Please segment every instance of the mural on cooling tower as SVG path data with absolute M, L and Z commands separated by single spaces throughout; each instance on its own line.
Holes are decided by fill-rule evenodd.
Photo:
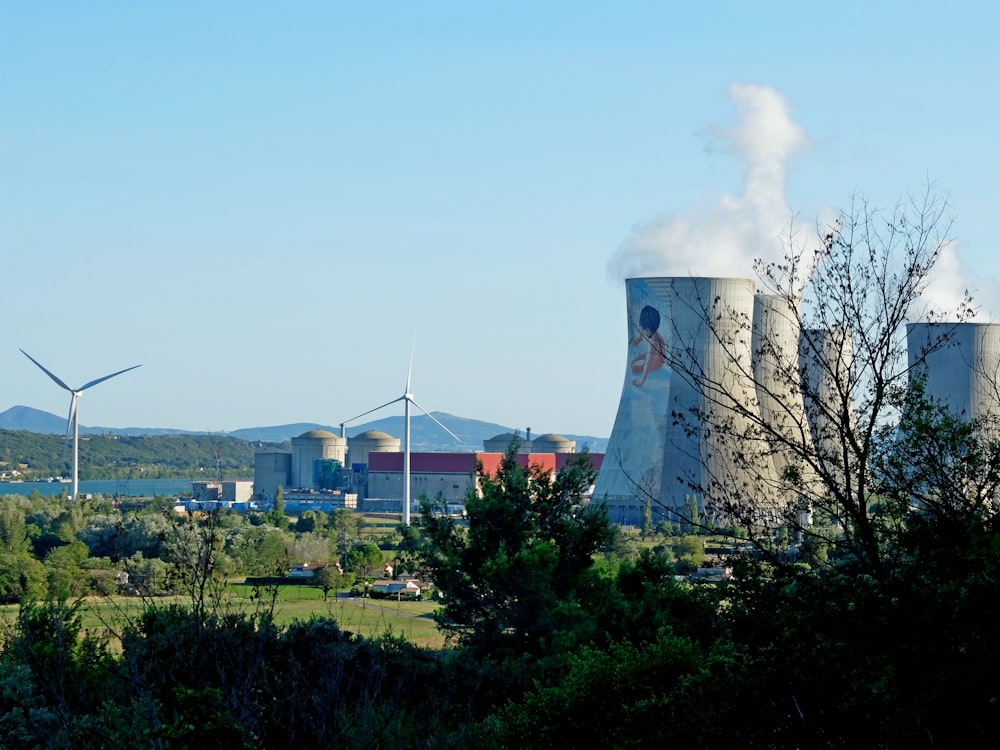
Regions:
M 666 363 L 666 349 L 669 336 L 669 279 L 657 278 L 628 279 L 626 286 L 628 353 L 628 366 L 619 407 L 603 465 L 594 490 L 595 499 L 606 499 L 612 507 L 627 500 L 628 504 L 643 503 L 646 493 L 655 498 L 659 497 L 664 450 L 664 442 L 669 413 L 671 373 Z M 611 521 L 618 522 L 623 520 L 615 517 L 613 508 Z
M 727 444 L 726 438 L 691 423 L 681 424 L 674 413 L 690 419 L 693 411 L 711 408 L 720 422 L 726 421 L 730 435 L 749 435 L 747 418 L 727 408 L 723 400 L 709 406 L 689 378 L 671 370 L 670 361 L 680 362 L 682 368 L 701 373 L 707 382 L 724 384 L 729 397 L 743 409 L 758 409 L 751 372 L 750 325 L 754 309 L 754 283 L 746 279 L 670 277 L 629 279 L 625 282 L 628 319 L 628 361 L 619 408 L 593 496 L 596 501 L 607 501 L 612 522 L 639 524 L 647 499 L 652 499 L 654 516 L 666 509 L 677 511 L 684 509 L 691 487 L 738 486 L 744 476 L 737 458 L 746 454 L 747 446 Z

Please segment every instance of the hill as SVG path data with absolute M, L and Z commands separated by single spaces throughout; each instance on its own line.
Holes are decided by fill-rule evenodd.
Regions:
M 504 433 L 513 433 L 516 429 L 493 423 L 460 417 L 442 412 L 433 412 L 434 417 L 458 437 L 458 442 L 430 418 L 423 414 L 411 417 L 411 431 L 412 451 L 482 451 L 483 441 Z M 253 443 L 281 444 L 310 430 L 321 429 L 340 435 L 340 427 L 318 423 L 292 423 L 285 425 L 245 428 L 223 433 L 199 432 L 165 428 L 120 428 L 79 426 L 81 435 L 128 437 L 144 437 L 177 435 L 227 437 Z M 0 413 L 0 430 L 24 431 L 46 435 L 64 435 L 66 430 L 66 418 L 25 406 L 16 406 Z M 351 437 L 369 430 L 378 430 L 401 438 L 404 431 L 404 417 L 400 415 L 380 419 L 346 428 L 347 437 Z M 569 439 L 576 441 L 578 451 L 586 447 L 592 452 L 601 453 L 606 450 L 608 438 L 563 434 Z
M 121 435 L 87 435 L 80 438 L 80 479 L 87 480 L 144 478 L 149 479 L 203 476 L 210 479 L 216 475 L 216 455 L 224 477 L 247 478 L 253 476 L 256 452 L 262 448 L 272 450 L 286 449 L 288 445 L 254 443 L 226 436 L 181 434 L 133 436 Z M 71 468 L 64 436 L 0 428 L 0 468 L 6 471 L 17 469 L 23 478 L 31 479 L 68 475 Z

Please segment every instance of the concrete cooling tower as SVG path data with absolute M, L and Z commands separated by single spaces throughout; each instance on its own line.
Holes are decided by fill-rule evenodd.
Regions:
M 960 323 L 917 323 L 907 325 L 907 344 L 909 364 L 926 373 L 926 393 L 929 398 L 945 403 L 954 415 L 972 419 L 988 417 L 1000 418 L 1000 324 Z M 926 367 L 918 367 L 922 359 Z
M 850 380 L 853 361 L 853 336 L 849 330 L 805 329 L 801 332 L 800 353 L 800 367 L 803 379 L 804 404 L 813 442 L 820 460 L 824 462 L 832 475 L 836 476 L 847 459 L 843 454 L 842 438 L 844 425 L 843 412 L 847 408 L 851 429 L 856 425 L 850 391 Z
M 803 398 L 799 353 L 801 331 L 800 300 L 776 295 L 758 294 L 755 298 L 752 337 L 753 368 L 756 391 L 762 421 L 771 437 L 769 450 L 776 477 L 787 502 L 793 501 L 797 492 L 811 492 L 815 478 L 799 458 L 812 452 L 813 443 Z
M 756 448 L 747 441 L 731 441 L 732 435 L 753 436 L 753 420 L 743 416 L 747 412 L 760 414 L 752 376 L 750 328 L 754 312 L 754 283 L 746 279 L 669 277 L 628 279 L 626 283 L 628 343 L 625 377 L 618 411 L 593 498 L 607 503 L 612 523 L 641 525 L 644 507 L 651 499 L 653 516 L 673 521 L 687 517 L 690 498 L 696 497 L 701 511 L 715 506 L 726 488 L 745 488 L 751 475 L 773 477 L 773 470 L 762 455 L 753 459 Z M 696 382 L 715 384 L 709 396 Z M 727 425 L 721 432 L 705 425 Z M 753 470 L 746 470 L 749 455 Z M 709 415 L 703 423 L 696 415 Z

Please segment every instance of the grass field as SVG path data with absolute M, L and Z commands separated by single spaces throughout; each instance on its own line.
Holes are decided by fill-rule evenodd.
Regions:
M 330 595 L 329 600 L 324 602 L 321 590 L 308 586 L 282 586 L 277 589 L 277 598 L 274 603 L 274 617 L 277 624 L 282 625 L 316 616 L 333 618 L 343 630 L 369 637 L 390 633 L 423 647 L 439 648 L 444 645 L 444 638 L 435 625 L 431 615 L 439 605 L 429 601 L 401 601 L 364 599 Z M 145 605 L 142 600 L 130 597 L 87 598 L 82 604 L 84 628 L 92 632 L 114 632 L 127 618 L 137 616 Z M 229 584 L 222 605 L 248 612 L 261 605 L 259 601 L 252 599 L 254 588 L 243 584 Z M 16 620 L 17 605 L 0 606 L 0 623 L 8 627 Z M 153 605 L 186 604 L 189 600 L 183 597 L 159 597 L 153 600 Z

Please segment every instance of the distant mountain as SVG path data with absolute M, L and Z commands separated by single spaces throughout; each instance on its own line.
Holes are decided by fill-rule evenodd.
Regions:
M 412 451 L 481 451 L 485 440 L 504 433 L 514 433 L 515 429 L 497 424 L 459 417 L 442 412 L 433 412 L 433 416 L 459 437 L 457 441 L 426 415 L 411 416 Z M 0 413 L 0 429 L 21 430 L 42 434 L 65 434 L 66 419 L 50 413 L 24 406 L 16 406 Z M 311 430 L 322 429 L 339 435 L 341 427 L 312 423 L 294 423 L 277 426 L 239 429 L 222 434 L 250 442 L 282 443 Z M 103 435 L 148 436 L 179 434 L 194 435 L 220 434 L 164 428 L 125 428 L 87 427 L 80 425 L 81 434 Z M 378 430 L 402 439 L 404 427 L 404 416 L 394 416 L 348 427 L 346 431 L 348 438 L 369 430 Z M 592 453 L 606 452 L 608 438 L 564 434 L 568 439 L 576 441 L 578 451 L 587 446 Z
M 65 434 L 67 427 L 67 419 L 41 410 L 23 406 L 14 406 L 0 414 L 0 429 L 22 430 L 39 434 Z M 79 429 L 81 434 L 99 435 L 110 434 L 129 436 L 153 436 L 177 434 L 203 435 L 212 433 L 166 428 L 133 428 L 86 427 L 80 424 Z
M 65 434 L 67 427 L 67 420 L 47 412 L 24 406 L 15 406 L 0 414 L 0 429 L 21 430 L 42 434 Z

